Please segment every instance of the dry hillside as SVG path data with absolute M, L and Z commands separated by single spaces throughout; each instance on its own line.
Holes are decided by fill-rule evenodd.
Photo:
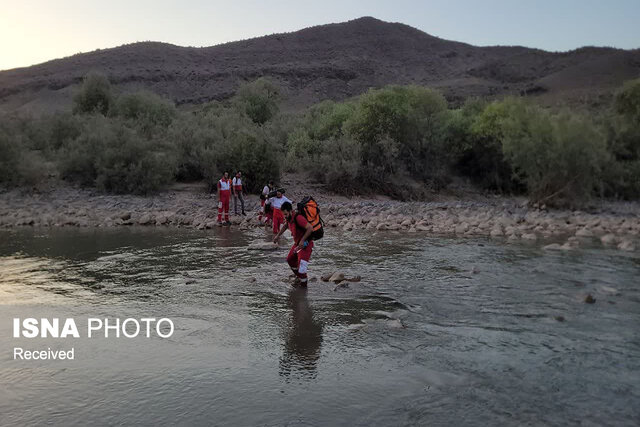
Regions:
M 279 34 L 203 48 L 191 48 L 153 42 L 136 43 L 72 56 L 29 67 L 0 72 L 0 112 L 41 112 L 68 108 L 75 88 L 87 72 L 95 70 L 108 74 L 117 91 L 147 89 L 171 98 L 179 105 L 196 104 L 229 97 L 241 83 L 266 75 L 284 87 L 289 108 L 305 106 L 324 99 L 342 99 L 361 93 L 367 89 L 393 83 L 402 84 L 414 83 L 440 88 L 453 103 L 471 95 L 486 96 L 513 94 L 541 96 L 543 100 L 577 102 L 596 105 L 606 99 L 611 90 L 626 80 L 640 76 L 640 50 L 623 50 L 608 48 L 583 48 L 563 53 L 555 53 L 521 47 L 479 47 L 440 39 L 403 24 L 386 22 L 367 17 L 343 23 L 318 26 L 291 33 Z

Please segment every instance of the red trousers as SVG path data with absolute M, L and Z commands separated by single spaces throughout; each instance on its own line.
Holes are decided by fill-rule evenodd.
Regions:
M 260 203 L 261 205 L 260 212 L 258 217 L 258 221 L 261 222 L 264 211 L 265 200 L 261 199 Z
M 288 254 L 286 259 L 288 263 L 295 275 L 299 278 L 302 283 L 307 283 L 307 276 L 308 264 L 312 253 L 313 245 L 313 241 L 309 240 L 307 247 L 302 250 L 298 251 L 297 248 L 297 244 L 294 243 Z
M 280 209 L 273 208 L 272 210 L 273 218 L 273 230 L 274 234 L 277 234 L 281 227 L 286 221 L 282 212 Z
M 229 222 L 229 206 L 231 193 L 230 190 L 221 190 L 220 195 L 218 209 L 218 222 L 222 222 L 222 216 L 223 210 L 225 215 L 225 221 Z

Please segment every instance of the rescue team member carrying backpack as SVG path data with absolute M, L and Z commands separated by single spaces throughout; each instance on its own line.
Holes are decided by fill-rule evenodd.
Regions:
M 323 238 L 323 228 L 317 204 L 311 197 L 306 197 L 302 202 L 298 203 L 298 208 L 294 211 L 291 202 L 286 202 L 281 206 L 281 210 L 286 220 L 286 222 L 273 239 L 275 243 L 289 226 L 294 240 L 294 243 L 289 252 L 286 259 L 296 277 L 296 282 L 294 282 L 294 286 L 298 285 L 303 287 L 307 287 L 308 275 L 307 277 L 308 266 L 315 240 Z
M 231 195 L 231 184 L 228 172 L 224 172 L 223 177 L 219 180 L 217 184 L 218 200 L 218 220 L 217 218 L 218 225 L 223 225 L 222 220 L 222 216 L 223 210 L 225 215 L 225 225 L 229 225 L 229 206 Z

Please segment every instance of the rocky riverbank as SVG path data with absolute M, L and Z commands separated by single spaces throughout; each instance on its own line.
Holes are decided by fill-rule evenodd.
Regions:
M 572 250 L 586 242 L 596 242 L 625 251 L 636 251 L 640 246 L 640 204 L 607 204 L 591 212 L 546 209 L 529 207 L 519 199 L 497 198 L 468 201 L 453 200 L 434 202 L 414 202 L 408 203 L 386 200 L 349 199 L 320 193 L 318 197 L 326 226 L 348 232 L 354 230 L 367 230 L 373 232 L 397 232 L 465 236 L 484 236 L 512 241 L 539 241 L 548 250 Z M 217 200 L 210 195 L 193 189 L 176 189 L 151 197 L 105 195 L 93 191 L 64 188 L 40 194 L 13 191 L 0 194 L 0 227 L 6 228 L 23 226 L 42 227 L 111 227 L 131 226 L 184 227 L 200 229 L 217 227 Z M 241 228 L 262 226 L 258 219 L 259 199 L 255 196 L 248 196 L 246 204 L 247 216 L 231 215 L 231 224 Z M 293 191 L 287 194 L 294 200 L 302 195 Z

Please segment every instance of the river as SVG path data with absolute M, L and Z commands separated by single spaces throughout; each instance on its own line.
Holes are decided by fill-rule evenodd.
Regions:
M 344 288 L 318 280 L 310 283 L 307 291 L 295 290 L 283 281 L 290 273 L 285 262 L 286 249 L 270 252 L 247 251 L 247 244 L 267 237 L 263 230 L 240 231 L 226 228 L 206 231 L 156 228 L 80 229 L 3 229 L 0 241 L 0 425 L 130 425 L 325 425 L 329 426 L 422 425 L 636 425 L 640 424 L 640 256 L 594 246 L 567 252 L 544 251 L 540 245 L 478 239 L 459 239 L 390 233 L 330 232 L 315 247 L 310 269 L 311 277 L 338 270 L 363 279 Z M 172 337 L 13 338 L 12 318 L 74 318 L 80 324 L 91 318 L 170 318 L 176 327 Z M 14 347 L 38 349 L 74 349 L 74 360 L 14 360 Z M 597 300 L 593 305 L 583 302 L 588 293 Z

